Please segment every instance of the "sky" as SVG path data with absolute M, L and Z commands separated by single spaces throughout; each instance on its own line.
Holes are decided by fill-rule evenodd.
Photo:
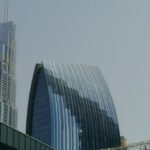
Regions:
M 13 20 L 16 25 L 17 53 L 16 68 L 17 90 L 18 125 L 18 129 L 25 133 L 25 127 L 27 106 L 32 76 L 34 69 L 35 63 L 39 63 L 43 60 L 50 60 L 58 62 L 67 62 L 80 64 L 97 65 L 100 69 L 110 89 L 117 112 L 121 135 L 125 136 L 129 143 L 137 142 L 150 139 L 150 116 L 149 118 L 150 110 L 150 37 L 150 1 L 148 0 L 10 0 L 9 15 L 9 20 Z M 0 0 L 0 23 L 3 19 L 3 4 L 4 0 Z

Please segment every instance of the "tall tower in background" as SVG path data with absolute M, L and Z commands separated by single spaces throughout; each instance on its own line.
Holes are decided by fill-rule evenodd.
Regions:
M 15 25 L 12 23 L 14 22 L 3 22 L 5 23 L 0 23 L 0 122 L 2 122 L 14 128 L 18 127 L 17 126 L 17 111 L 15 102 L 16 100 L 16 80 L 15 76 L 16 64 L 16 49 L 15 30 Z

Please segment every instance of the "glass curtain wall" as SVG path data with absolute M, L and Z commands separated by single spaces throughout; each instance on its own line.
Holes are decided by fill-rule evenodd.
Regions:
M 47 145 L 35 139 L 20 132 L 9 127 L 4 124 L 0 123 L 0 150 L 54 150 L 54 149 Z
M 43 62 L 42 64 L 36 66 L 31 88 L 28 110 L 27 127 L 27 133 L 45 142 L 53 147 L 57 150 L 91 150 L 103 148 L 119 146 L 120 144 L 120 136 L 117 118 L 112 98 L 107 85 L 98 67 L 92 66 L 79 65 L 69 64 L 62 64 L 51 62 Z

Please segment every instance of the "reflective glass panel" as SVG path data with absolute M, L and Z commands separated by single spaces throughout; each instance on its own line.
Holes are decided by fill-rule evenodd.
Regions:
M 13 129 L 9 128 L 8 127 L 7 134 L 7 143 L 9 146 L 13 146 L 13 138 L 14 140 L 13 133 Z

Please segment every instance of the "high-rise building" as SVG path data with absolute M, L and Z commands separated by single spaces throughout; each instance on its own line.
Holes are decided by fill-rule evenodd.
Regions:
M 4 122 L 3 123 L 12 127 L 15 128 L 17 127 L 17 111 L 15 103 L 16 99 L 16 81 L 15 77 L 16 63 L 16 49 L 15 30 L 15 24 L 14 26 L 13 22 L 7 22 L 5 23 L 0 23 L 0 122 Z
M 31 88 L 29 99 L 27 119 L 27 124 L 26 133 L 52 146 L 57 150 L 93 150 L 110 147 L 115 147 L 120 145 L 120 136 L 117 118 L 114 106 L 111 95 L 104 79 L 99 69 L 95 66 L 91 66 L 68 64 L 60 64 L 52 62 L 44 62 L 41 64 L 37 64 L 34 73 Z

